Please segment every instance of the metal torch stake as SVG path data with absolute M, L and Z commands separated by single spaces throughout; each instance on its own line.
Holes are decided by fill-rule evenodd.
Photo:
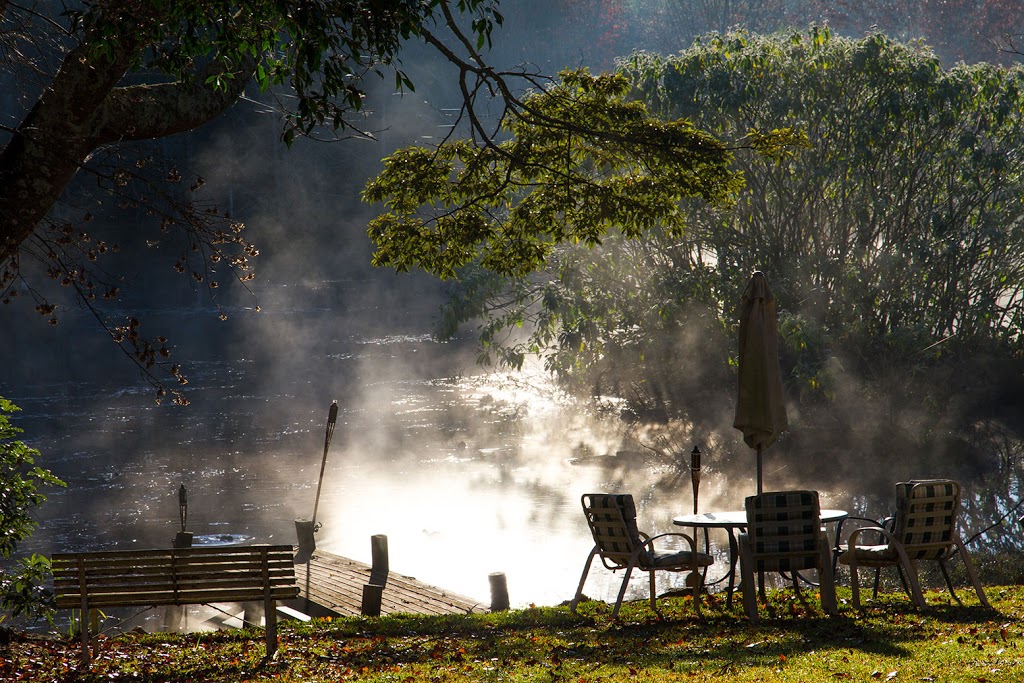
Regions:
M 695 446 L 691 453 L 691 476 L 693 495 L 693 514 L 697 516 L 698 512 L 699 482 L 700 484 L 701 454 L 699 448 Z M 687 576 L 687 585 L 692 589 L 695 601 L 699 594 L 700 586 L 706 575 L 706 569 L 703 575 L 694 570 Z M 698 536 L 698 529 L 695 525 L 694 530 L 693 541 L 695 545 Z M 705 545 L 707 550 L 708 541 L 707 530 L 705 528 Z
M 187 490 L 183 483 L 179 489 L 179 514 L 181 530 L 182 534 L 186 531 L 187 513 Z
M 693 514 L 698 514 L 698 500 L 701 469 L 701 452 L 696 445 L 691 453 L 691 476 L 693 491 Z
M 312 525 L 313 531 L 317 531 L 316 521 L 320 495 L 324 474 L 328 451 L 335 427 L 338 411 L 338 406 L 337 401 L 333 401 L 330 407 L 326 431 L 324 448 L 317 489 L 312 520 Z
M 181 530 L 176 535 L 173 543 L 173 547 L 178 548 L 186 548 L 191 547 L 193 534 L 186 531 L 188 511 L 187 491 L 185 485 L 181 484 L 178 492 L 179 498 L 179 517 Z

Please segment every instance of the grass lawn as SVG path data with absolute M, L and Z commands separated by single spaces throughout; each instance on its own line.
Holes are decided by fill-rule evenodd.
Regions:
M 400 683 L 462 681 L 612 682 L 703 681 L 811 682 L 820 681 L 1023 681 L 1024 673 L 1024 586 L 987 587 L 993 609 L 982 608 L 971 591 L 960 589 L 965 607 L 950 602 L 948 593 L 928 592 L 929 610 L 916 613 L 905 594 L 882 595 L 858 614 L 849 604 L 849 589 L 839 588 L 840 615 L 831 619 L 822 614 L 814 592 L 803 602 L 789 590 L 771 592 L 760 623 L 754 626 L 744 617 L 738 599 L 728 612 L 723 597 L 711 596 L 700 619 L 694 615 L 689 597 L 659 599 L 660 616 L 644 601 L 625 604 L 617 621 L 610 619 L 611 605 L 597 602 L 583 603 L 575 616 L 565 607 L 533 608 L 486 615 L 445 617 L 402 616 L 285 622 L 280 628 L 280 647 L 275 659 L 264 663 L 263 631 L 224 631 L 186 635 L 130 633 L 103 640 L 90 672 L 79 671 L 79 643 L 73 639 L 32 637 L 6 632 L 8 642 L 0 646 L 0 681 L 291 681 L 309 683 L 348 681 Z

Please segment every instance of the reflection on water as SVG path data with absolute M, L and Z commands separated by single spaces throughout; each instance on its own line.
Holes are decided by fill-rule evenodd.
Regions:
M 192 547 L 205 546 L 209 547 L 216 546 L 229 546 L 250 543 L 255 540 L 252 536 L 244 534 L 224 533 L 218 534 L 206 534 L 194 535 L 191 540 Z

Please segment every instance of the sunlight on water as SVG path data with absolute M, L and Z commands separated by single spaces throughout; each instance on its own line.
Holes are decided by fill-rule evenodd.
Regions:
M 419 442 L 416 449 L 392 456 L 390 462 L 373 462 L 372 456 L 355 452 L 333 454 L 321 502 L 323 527 L 316 538 L 319 548 L 368 562 L 371 536 L 382 533 L 388 537 L 391 569 L 490 604 L 488 574 L 499 571 L 506 574 L 512 606 L 557 604 L 572 597 L 592 542 L 578 502 L 582 493 L 621 489 L 623 482 L 609 483 L 607 467 L 573 463 L 572 448 L 582 441 L 601 453 L 612 433 L 600 434 L 596 425 L 576 414 L 571 405 L 557 400 L 557 394 L 543 376 L 482 375 L 461 380 L 453 398 L 470 409 L 473 427 L 456 427 L 452 444 Z M 589 596 L 613 599 L 621 578 L 598 567 L 593 569 L 585 591 Z M 643 467 L 627 476 L 639 487 L 647 487 Z M 671 517 L 662 516 L 658 531 L 671 531 Z M 404 407 L 420 401 L 404 395 L 395 402 Z M 428 402 L 405 416 L 438 407 Z M 637 577 L 636 586 L 645 591 L 644 577 Z

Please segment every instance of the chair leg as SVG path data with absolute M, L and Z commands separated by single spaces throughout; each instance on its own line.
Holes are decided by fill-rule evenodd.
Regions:
M 695 613 L 700 618 L 702 614 L 701 609 L 701 592 L 704 581 L 703 580 L 703 574 L 697 570 L 696 564 L 692 570 L 690 575 L 693 579 L 694 583 L 693 588 L 693 601 Z
M 963 607 L 963 603 L 955 591 L 944 560 L 941 559 L 937 560 L 948 590 L 956 602 Z
M 819 585 L 822 607 L 827 614 L 832 616 L 838 613 L 838 605 L 835 590 L 835 585 L 834 574 L 830 560 L 830 552 L 827 543 L 823 543 L 822 550 L 821 568 L 819 571 Z
M 926 604 L 918 581 L 917 568 L 916 563 L 909 559 L 903 546 L 894 544 L 897 551 L 900 563 L 906 571 L 906 577 L 909 583 L 910 587 L 908 591 L 912 599 L 919 609 L 926 609 Z
M 896 567 L 900 581 L 904 591 L 909 597 L 913 598 L 913 595 L 909 586 L 906 579 L 903 569 L 900 565 L 896 565 Z M 913 572 L 916 576 L 916 567 L 914 567 Z
M 881 567 L 876 567 L 875 572 L 875 576 L 873 590 L 873 599 L 877 600 L 880 583 L 880 577 Z
M 955 541 L 958 551 L 963 561 L 969 578 L 975 590 L 982 605 L 986 607 L 990 606 L 979 579 L 976 569 L 969 557 L 965 547 L 958 536 Z
M 575 595 L 570 604 L 570 610 L 572 613 L 576 613 L 577 606 L 582 596 L 583 588 L 593 560 L 599 549 L 595 546 L 587 558 L 579 584 Z
M 618 613 L 622 603 L 624 596 L 633 568 L 633 564 L 631 562 L 627 567 L 625 573 L 612 614 L 613 619 L 617 618 Z
M 740 559 L 741 579 L 744 610 L 748 618 L 753 622 L 758 622 L 757 603 L 757 586 L 754 580 L 753 561 L 752 554 L 746 543 L 740 543 Z
M 649 570 L 649 585 L 650 595 L 649 597 L 650 605 L 653 611 L 657 612 L 656 595 L 656 591 L 655 570 Z
M 858 570 L 858 566 L 855 553 L 851 553 L 849 567 L 850 568 L 851 580 L 852 602 L 854 609 L 859 610 L 860 608 L 860 590 Z M 877 590 L 877 582 L 876 584 L 876 592 Z

